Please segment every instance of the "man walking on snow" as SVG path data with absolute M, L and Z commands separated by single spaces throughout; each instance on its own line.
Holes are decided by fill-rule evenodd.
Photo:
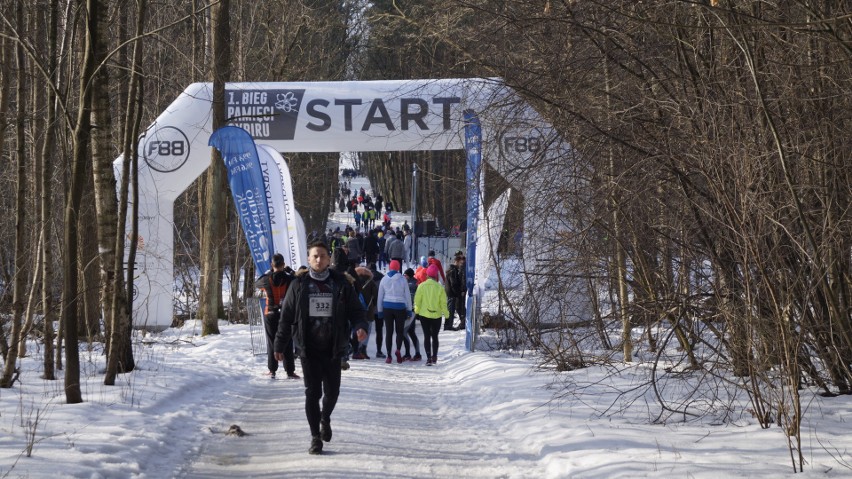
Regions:
M 466 307 L 465 298 L 467 290 L 466 285 L 466 276 L 465 265 L 466 259 L 463 253 L 460 251 L 455 254 L 453 265 L 452 263 L 446 273 L 445 291 L 447 296 L 447 303 L 449 314 L 445 319 L 444 330 L 465 330 L 466 326 Z M 458 328 L 453 328 L 454 316 L 457 311 L 460 319 L 460 324 Z
M 337 401 L 340 390 L 342 361 L 347 355 L 351 331 L 354 325 L 359 342 L 367 338 L 364 310 L 356 292 L 346 275 L 330 269 L 330 254 L 328 246 L 321 241 L 309 244 L 308 255 L 308 269 L 299 271 L 287 291 L 281 309 L 281 316 L 274 346 L 276 359 L 282 360 L 286 346 L 292 338 L 301 361 L 306 395 L 305 410 L 312 437 L 309 454 L 322 454 L 323 442 L 331 441 L 332 436 L 330 418 Z
M 256 282 L 256 287 L 265 291 L 266 295 L 266 308 L 264 312 L 264 323 L 267 341 L 268 376 L 275 378 L 280 359 L 276 359 L 273 349 L 274 342 L 279 325 L 280 313 L 280 305 L 292 280 L 292 269 L 286 267 L 283 255 L 277 253 L 273 255 L 272 269 L 260 277 Z M 300 379 L 295 372 L 295 361 L 292 342 L 282 349 L 285 369 L 288 379 Z

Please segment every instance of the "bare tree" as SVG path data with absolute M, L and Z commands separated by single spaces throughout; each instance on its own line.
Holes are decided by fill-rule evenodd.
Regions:
M 98 9 L 105 8 L 100 0 L 87 0 L 85 4 L 85 37 L 79 91 L 79 106 L 73 136 L 72 174 L 65 209 L 64 240 L 67 251 L 63 263 L 62 319 L 65 341 L 65 359 L 66 363 L 65 382 L 66 401 L 71 404 L 82 402 L 80 383 L 80 370 L 78 344 L 78 308 L 79 292 L 77 274 L 79 263 L 77 254 L 79 241 L 78 218 L 82 197 L 86 171 L 85 165 L 89 155 L 91 134 L 91 100 L 96 91 L 92 87 L 97 66 L 94 48 L 98 41 L 101 32 L 96 13 Z
M 133 371 L 135 365 L 131 343 L 129 315 L 123 276 L 121 272 L 121 254 L 124 249 L 124 228 L 125 224 L 127 185 L 130 181 L 129 168 L 124 168 L 122 179 L 121 198 L 123 202 L 121 209 L 116 199 L 116 184 L 112 161 L 114 157 L 111 110 L 107 95 L 93 99 L 93 119 L 98 127 L 92 136 L 95 189 L 98 213 L 98 239 L 100 256 L 101 298 L 106 328 L 107 365 L 104 383 L 112 386 L 115 382 L 115 374 Z M 96 88 L 101 91 L 109 91 L 110 77 L 106 67 L 108 44 L 106 36 L 101 36 L 95 47 L 95 55 L 100 66 L 95 77 Z M 135 124 L 134 103 L 129 103 L 130 93 L 118 96 L 126 98 L 124 129 Z M 137 8 L 143 8 L 142 12 L 137 11 L 137 21 L 140 25 L 144 10 L 144 2 L 140 2 Z M 106 26 L 107 11 L 101 11 L 99 23 Z M 125 165 L 133 160 L 129 156 L 125 158 Z M 137 78 L 131 76 L 131 83 L 139 82 Z
M 41 193 L 39 217 L 43 239 L 40 245 L 41 259 L 37 266 L 41 271 L 42 278 L 47 278 L 50 271 L 47 255 L 49 250 L 50 239 L 53 235 L 53 204 L 49 179 L 52 169 L 53 145 L 56 137 L 57 107 L 57 98 L 53 86 L 58 85 L 57 57 L 59 4 L 58 0 L 50 0 L 47 15 L 47 73 L 49 78 L 46 88 L 46 116 L 40 153 L 38 157 L 41 162 L 37 170 L 37 185 Z M 42 284 L 41 292 L 43 315 L 44 369 L 43 378 L 51 380 L 55 379 L 53 356 L 54 331 L 53 326 L 55 315 L 52 291 L 52 282 L 44 280 Z
M 225 169 L 220 153 L 215 149 L 211 149 L 211 164 L 207 171 L 204 208 L 205 212 L 203 232 L 201 239 L 202 261 L 202 270 L 200 304 L 200 315 L 203 321 L 202 334 L 218 334 L 219 305 L 221 300 L 222 255 L 226 238 L 225 229 L 225 219 L 227 186 Z M 230 66 L 229 40 L 230 36 L 229 9 L 229 0 L 223 0 L 213 8 L 211 17 L 213 66 L 212 70 L 213 82 L 213 131 L 225 125 L 225 82 L 229 76 Z
M 15 273 L 13 285 L 13 311 L 10 346 L 6 354 L 3 374 L 0 380 L 0 387 L 7 388 L 12 386 L 16 377 L 16 362 L 18 351 L 18 342 L 22 340 L 21 330 L 28 268 L 26 267 L 28 263 L 25 253 L 26 233 L 26 196 L 27 162 L 25 141 L 27 84 L 25 80 L 26 76 L 26 66 L 23 42 L 20 36 L 24 27 L 24 9 L 23 0 L 19 0 L 16 5 L 16 20 L 18 27 L 19 40 L 16 44 L 15 51 L 15 63 L 18 74 L 16 94 L 16 174 L 15 245 Z

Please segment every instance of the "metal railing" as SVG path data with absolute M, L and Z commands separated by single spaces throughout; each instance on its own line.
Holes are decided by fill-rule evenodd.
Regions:
M 480 299 L 477 295 L 470 295 L 470 302 L 467 309 L 467 317 L 465 345 L 467 350 L 470 352 L 474 352 L 476 343 L 480 334 L 481 314 L 479 305 Z
M 267 354 L 267 343 L 265 329 L 265 318 L 263 312 L 266 298 L 256 297 L 251 298 L 246 298 L 246 304 L 250 333 L 252 353 L 255 355 L 263 355 Z

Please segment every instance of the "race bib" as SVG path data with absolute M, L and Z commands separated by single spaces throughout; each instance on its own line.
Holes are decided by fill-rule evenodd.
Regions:
M 314 317 L 332 317 L 332 297 L 330 296 L 311 296 L 309 299 L 309 316 Z

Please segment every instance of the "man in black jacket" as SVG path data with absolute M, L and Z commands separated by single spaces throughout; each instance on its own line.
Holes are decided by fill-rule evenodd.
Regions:
M 267 342 L 268 377 L 275 378 L 279 361 L 275 357 L 273 347 L 278 328 L 280 316 L 280 305 L 292 279 L 292 269 L 286 266 L 283 255 L 276 253 L 272 259 L 272 269 L 256 280 L 255 284 L 257 289 L 265 290 L 266 306 L 264 313 L 264 325 Z M 295 361 L 292 342 L 284 350 L 283 354 L 285 370 L 289 379 L 297 379 L 301 378 L 295 373 Z
M 445 291 L 447 296 L 447 304 L 449 315 L 445 320 L 444 330 L 465 330 L 466 324 L 466 306 L 465 302 L 466 290 L 465 257 L 460 251 L 455 254 L 453 265 L 452 263 L 446 273 Z M 458 328 L 453 327 L 454 316 L 457 311 L 461 322 Z
M 321 242 L 313 242 L 308 247 L 308 269 L 298 272 L 288 289 L 281 308 L 281 316 L 274 346 L 276 358 L 283 359 L 283 351 L 292 337 L 302 365 L 306 399 L 305 410 L 312 437 L 309 454 L 322 454 L 323 441 L 328 442 L 333 437 L 329 419 L 339 397 L 341 378 L 341 362 L 348 352 L 350 333 L 354 325 L 359 340 L 365 340 L 367 325 L 364 318 L 364 310 L 354 288 L 345 275 L 330 269 L 330 254 L 328 246 Z

